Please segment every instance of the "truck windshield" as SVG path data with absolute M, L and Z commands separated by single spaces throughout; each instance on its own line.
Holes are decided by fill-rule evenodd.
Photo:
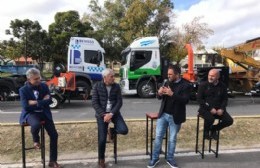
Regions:
M 125 65 L 127 62 L 127 58 L 129 57 L 127 57 L 131 50 L 132 49 L 126 49 L 122 51 L 121 56 L 121 65 Z
M 84 53 L 84 62 L 93 64 L 97 64 L 101 61 L 99 60 L 98 59 L 98 51 L 94 50 L 85 50 Z

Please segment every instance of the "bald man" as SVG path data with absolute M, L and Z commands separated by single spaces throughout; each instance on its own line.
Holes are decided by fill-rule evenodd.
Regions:
M 208 81 L 201 83 L 198 90 L 197 99 L 200 105 L 199 110 L 200 116 L 201 114 L 204 118 L 204 134 L 206 139 L 208 139 L 212 138 L 216 140 L 218 138 L 216 133 L 217 131 L 229 126 L 233 124 L 233 120 L 231 116 L 227 113 L 226 109 L 228 98 L 227 92 L 227 88 L 223 82 L 219 81 L 220 75 L 220 73 L 218 69 L 211 69 L 208 74 Z M 218 118 L 222 120 L 223 121 L 216 125 L 213 125 L 214 121 L 217 117 L 218 120 Z

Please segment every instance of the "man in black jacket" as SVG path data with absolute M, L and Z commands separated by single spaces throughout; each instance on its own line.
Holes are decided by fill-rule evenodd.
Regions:
M 162 100 L 160 109 L 156 126 L 156 135 L 154 145 L 154 149 L 153 153 L 152 158 L 149 163 L 148 168 L 153 168 L 159 161 L 159 156 L 161 149 L 162 141 L 168 127 L 170 132 L 168 145 L 167 156 L 166 160 L 170 167 L 175 168 L 178 166 L 174 158 L 175 146 L 176 148 L 177 134 L 181 128 L 181 124 L 186 121 L 186 104 L 188 103 L 190 95 L 190 84 L 184 79 L 182 79 L 180 75 L 181 71 L 179 67 L 175 65 L 169 65 L 168 70 L 168 84 L 161 86 L 158 91 L 158 98 Z
M 114 76 L 114 72 L 110 69 L 106 69 L 102 72 L 103 80 L 103 81 L 96 83 L 93 89 L 92 98 L 92 105 L 96 112 L 95 117 L 96 115 L 98 130 L 98 151 L 99 167 L 101 168 L 105 168 L 105 154 L 106 142 L 108 130 L 108 126 L 111 121 L 114 123 L 115 130 L 111 130 L 111 134 L 121 134 L 126 135 L 128 132 L 128 128 L 120 112 L 120 108 L 122 107 L 122 99 L 121 90 L 120 86 L 116 83 L 113 81 L 115 80 Z
M 200 115 L 202 115 L 205 121 L 204 122 L 204 134 L 206 139 L 211 139 L 209 138 L 217 139 L 217 136 L 216 131 L 220 130 L 233 124 L 233 120 L 231 116 L 227 113 L 226 109 L 228 98 L 227 92 L 227 88 L 223 82 L 219 81 L 220 73 L 218 69 L 211 69 L 208 74 L 208 81 L 201 83 L 198 90 L 197 99 L 200 105 L 199 111 Z M 217 125 L 213 125 L 215 118 L 220 118 L 221 122 Z M 211 130 L 211 135 L 210 133 Z

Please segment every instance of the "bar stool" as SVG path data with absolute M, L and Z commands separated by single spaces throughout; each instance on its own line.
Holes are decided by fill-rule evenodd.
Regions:
M 153 124 L 154 120 L 157 120 L 158 118 L 158 112 L 153 112 L 151 113 L 146 113 L 146 155 L 150 154 L 150 159 L 152 159 L 153 145 L 153 141 L 156 139 L 153 136 L 153 126 L 154 128 Z M 168 141 L 167 143 L 168 135 L 168 129 L 167 129 L 165 137 L 162 139 L 165 139 L 165 150 L 164 155 L 165 153 L 165 159 L 167 155 L 167 145 Z M 149 132 L 149 119 L 150 121 L 150 151 L 149 153 L 148 148 L 149 140 L 148 142 Z
M 202 148 L 201 152 L 200 150 L 198 150 L 199 132 L 199 125 L 200 119 L 201 117 L 204 121 L 204 119 L 202 115 L 198 114 L 197 116 L 197 120 L 196 137 L 196 141 L 195 152 L 201 154 L 202 159 L 204 158 L 205 142 L 206 138 L 205 137 L 204 129 L 205 129 L 203 125 L 203 131 L 202 144 Z M 212 138 L 211 138 L 207 141 L 209 141 L 209 149 L 208 147 L 209 153 L 212 152 L 214 153 L 216 158 L 218 157 L 219 143 L 219 137 L 220 131 L 217 131 L 217 140 L 215 140 L 216 142 L 216 150 L 212 149 Z M 218 123 L 220 123 L 221 119 L 218 119 Z
M 31 150 L 36 148 L 34 147 L 28 147 L 27 149 L 25 142 L 25 127 L 27 126 L 31 126 L 27 123 L 23 123 L 22 125 L 21 123 L 22 144 L 22 156 L 23 168 L 26 168 L 26 150 Z M 43 166 L 45 168 L 45 136 L 44 129 L 45 121 L 41 121 L 40 136 L 40 144 L 41 158 Z

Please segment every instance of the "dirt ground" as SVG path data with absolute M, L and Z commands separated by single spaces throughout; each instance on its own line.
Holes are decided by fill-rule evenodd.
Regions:
M 59 159 L 70 159 L 93 158 L 97 158 L 97 126 L 95 122 L 84 122 L 78 123 L 55 124 L 59 134 Z M 259 148 L 260 146 L 260 118 L 235 118 L 234 123 L 232 126 L 221 131 L 220 140 L 220 150 L 224 149 Z M 12 163 L 21 161 L 21 131 L 20 126 L 0 125 L 0 163 Z M 128 121 L 127 124 L 129 128 L 129 134 L 125 136 L 119 135 L 118 138 L 118 153 L 133 155 L 140 153 L 141 154 L 145 154 L 145 143 L 146 121 Z M 183 124 L 180 132 L 178 135 L 178 139 L 176 152 L 181 151 L 194 151 L 195 146 L 196 128 L 196 119 L 190 119 Z M 35 150 L 27 151 L 27 159 L 32 160 L 39 160 L 40 151 Z M 26 128 L 26 143 L 28 146 L 32 146 L 32 140 L 29 128 Z M 112 155 L 113 145 L 108 143 L 107 146 L 107 156 Z M 49 152 L 49 139 L 46 134 L 46 151 L 47 157 Z M 200 129 L 202 131 L 202 123 Z

